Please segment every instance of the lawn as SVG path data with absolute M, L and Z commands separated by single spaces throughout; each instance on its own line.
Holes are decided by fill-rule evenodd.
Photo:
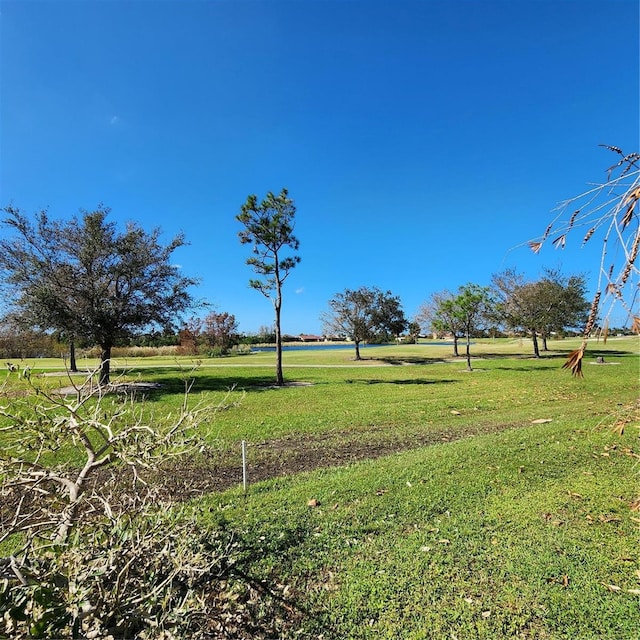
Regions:
M 144 411 L 160 419 L 177 410 L 184 399 L 185 380 L 193 380 L 189 401 L 219 406 L 217 413 L 198 428 L 215 453 L 168 469 L 158 480 L 172 482 L 187 511 L 196 512 L 203 528 L 226 526 L 247 549 L 245 570 L 286 595 L 285 608 L 294 612 L 300 638 L 637 638 L 640 625 L 638 430 L 639 357 L 637 337 L 590 343 L 581 379 L 561 369 L 566 354 L 578 345 L 578 341 L 553 341 L 543 358 L 533 359 L 529 341 L 480 341 L 472 346 L 473 372 L 466 372 L 464 360 L 451 358 L 451 346 L 409 345 L 364 348 L 362 362 L 353 362 L 353 349 L 324 352 L 284 352 L 285 388 L 274 388 L 274 353 L 201 361 L 148 359 L 113 363 L 126 380 L 159 382 L 160 388 L 147 394 Z M 31 363 L 37 384 L 62 386 L 61 378 L 37 375 L 60 364 L 40 361 Z M 241 440 L 247 445 L 249 491 L 241 491 Z

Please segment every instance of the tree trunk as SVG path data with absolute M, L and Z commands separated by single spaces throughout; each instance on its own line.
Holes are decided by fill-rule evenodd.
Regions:
M 360 343 L 357 339 L 355 342 L 354 340 L 355 350 L 355 360 L 359 361 L 361 358 L 359 346 Z
M 279 292 L 274 305 L 275 309 L 275 316 L 276 320 L 275 325 L 276 349 L 276 383 L 279 387 L 284 385 L 284 381 L 282 365 L 282 345 L 281 322 L 281 298 Z
M 99 378 L 98 386 L 108 385 L 110 381 L 110 371 L 111 349 L 112 349 L 111 345 L 101 345 L 101 358 Z
M 533 329 L 531 333 L 532 337 L 534 351 L 534 355 L 536 358 L 540 358 L 540 353 L 538 341 L 537 332 Z
M 546 334 L 541 336 L 542 342 L 542 349 L 545 353 L 546 352 L 548 351 L 547 338 Z
M 74 373 L 78 371 L 77 367 L 76 358 L 75 341 L 73 337 L 69 340 L 70 362 L 70 371 Z
M 454 344 L 453 342 L 454 348 L 454 355 L 455 357 L 459 357 L 458 342 L 458 337 L 454 332 L 453 336 Z
M 467 333 L 466 338 L 466 353 L 467 369 L 468 371 L 472 371 L 470 352 L 470 337 L 469 333 Z

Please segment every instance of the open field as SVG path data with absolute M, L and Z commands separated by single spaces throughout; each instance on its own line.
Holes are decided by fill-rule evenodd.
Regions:
M 560 369 L 566 354 L 578 345 L 578 340 L 553 342 L 542 359 L 533 359 L 529 341 L 479 341 L 472 348 L 474 370 L 467 373 L 463 359 L 452 359 L 450 346 L 366 347 L 363 362 L 353 362 L 353 349 L 284 353 L 286 388 L 274 388 L 274 353 L 195 362 L 191 359 L 147 359 L 113 363 L 127 381 L 159 383 L 159 388 L 145 393 L 144 411 L 160 420 L 182 404 L 186 380 L 194 380 L 189 401 L 220 405 L 220 410 L 199 428 L 215 454 L 164 469 L 155 479 L 199 517 L 203 527 L 229 527 L 251 550 L 251 573 L 269 584 L 284 584 L 303 638 L 637 638 L 640 620 L 638 436 L 639 346 L 637 337 L 590 343 L 581 380 Z M 70 384 L 63 376 L 38 376 L 60 368 L 60 361 L 31 361 L 35 383 L 54 388 Z M 240 441 L 247 442 L 249 487 L 246 497 L 241 490 Z

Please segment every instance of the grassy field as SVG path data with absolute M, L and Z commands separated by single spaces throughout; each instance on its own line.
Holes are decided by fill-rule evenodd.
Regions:
M 160 419 L 177 410 L 184 397 L 185 380 L 193 379 L 190 401 L 221 405 L 214 417 L 199 427 L 216 454 L 207 460 L 194 459 L 171 472 L 193 490 L 186 508 L 197 513 L 203 527 L 226 527 L 234 530 L 250 551 L 252 574 L 270 584 L 286 585 L 287 607 L 296 612 L 301 638 L 585 638 L 637 639 L 640 633 L 639 484 L 638 400 L 640 364 L 637 337 L 590 344 L 581 380 L 560 369 L 567 353 L 578 345 L 578 341 L 554 341 L 542 359 L 530 358 L 531 342 L 515 340 L 480 341 L 472 346 L 473 372 L 466 372 L 464 360 L 452 358 L 451 346 L 408 345 L 364 348 L 362 362 L 353 362 L 353 350 L 284 352 L 286 388 L 274 388 L 274 354 L 268 353 L 198 362 L 155 358 L 113 362 L 127 381 L 152 381 L 162 386 L 149 393 L 144 410 Z M 38 384 L 54 387 L 70 384 L 64 377 L 37 375 L 61 367 L 58 361 L 30 361 Z M 247 442 L 249 486 L 246 496 L 241 490 L 240 441 Z

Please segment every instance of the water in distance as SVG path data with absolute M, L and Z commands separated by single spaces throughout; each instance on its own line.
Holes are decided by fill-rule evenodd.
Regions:
M 287 351 L 319 350 L 354 349 L 353 343 L 335 343 L 330 342 L 326 343 L 304 343 L 292 345 L 283 345 L 282 350 Z M 454 342 L 438 341 L 432 341 L 428 342 L 421 342 L 416 345 L 406 345 L 409 346 L 452 346 Z M 404 346 L 393 343 L 385 344 L 376 344 L 360 343 L 360 349 L 365 349 L 371 347 L 391 347 Z M 267 346 L 252 347 L 251 352 L 267 352 L 271 351 L 275 352 L 276 346 L 266 345 Z

